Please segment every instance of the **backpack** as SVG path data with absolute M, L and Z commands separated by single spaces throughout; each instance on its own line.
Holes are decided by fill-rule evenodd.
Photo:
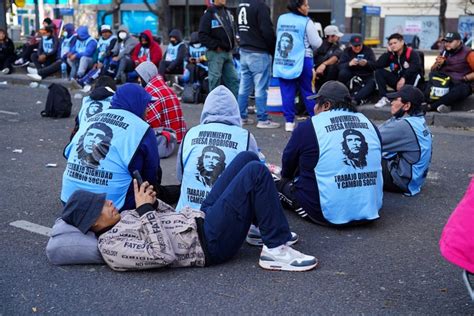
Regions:
M 451 82 L 451 77 L 448 75 L 441 72 L 431 72 L 429 76 L 429 100 L 432 102 L 439 100 L 443 96 L 449 93 Z
M 65 118 L 70 116 L 71 112 L 72 105 L 71 96 L 67 88 L 60 84 L 53 83 L 48 87 L 49 91 L 46 102 L 45 109 L 40 113 L 42 117 Z
M 360 77 L 359 76 L 355 76 L 353 77 L 352 77 L 349 83 L 349 89 L 352 95 L 357 95 L 361 89 L 365 86 L 364 80 Z
M 182 96 L 182 102 L 187 103 L 198 103 L 199 101 L 200 94 L 201 90 L 201 87 L 199 83 L 195 83 L 191 84 L 185 84 L 184 88 L 181 98 Z

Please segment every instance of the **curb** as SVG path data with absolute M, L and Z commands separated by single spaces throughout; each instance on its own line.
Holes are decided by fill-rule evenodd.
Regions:
M 453 128 L 474 129 L 474 113 L 470 112 L 455 112 L 457 111 L 444 114 L 433 112 L 428 112 L 425 117 L 428 125 L 446 127 Z M 358 110 L 372 120 L 385 121 L 391 117 L 390 109 L 391 108 L 387 106 L 383 108 L 375 108 L 373 104 L 368 104 L 358 107 Z

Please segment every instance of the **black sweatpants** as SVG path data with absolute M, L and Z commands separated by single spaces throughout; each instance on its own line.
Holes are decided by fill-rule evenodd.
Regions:
M 386 96 L 387 92 L 387 85 L 396 91 L 396 87 L 397 83 L 400 79 L 397 75 L 392 72 L 388 71 L 384 69 L 379 69 L 375 71 L 375 78 L 378 88 L 379 93 L 379 97 L 383 97 Z M 415 81 L 416 81 L 417 75 L 413 75 L 415 76 L 405 78 L 405 84 L 410 85 L 414 85 Z
M 450 86 L 449 92 L 436 101 L 431 104 L 431 109 L 435 110 L 438 106 L 443 104 L 445 105 L 452 106 L 454 109 L 457 105 L 456 103 L 461 101 L 469 97 L 472 93 L 471 82 L 458 82 Z M 429 95 L 429 89 L 432 88 L 428 86 L 425 94 Z
M 376 86 L 375 80 L 373 75 L 365 76 L 358 76 L 364 81 L 364 86 L 353 96 L 356 101 L 359 102 L 362 100 L 367 100 L 372 94 L 375 90 Z M 339 69 L 338 80 L 343 83 L 349 88 L 349 84 L 351 79 L 356 76 L 351 70 L 346 68 L 347 69 Z

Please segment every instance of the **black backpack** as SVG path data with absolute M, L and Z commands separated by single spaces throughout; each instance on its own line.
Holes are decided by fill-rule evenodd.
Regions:
M 41 112 L 41 116 L 45 117 L 62 118 L 70 117 L 72 105 L 71 96 L 67 88 L 60 84 L 53 83 L 48 87 L 49 91 L 46 102 L 45 109 Z

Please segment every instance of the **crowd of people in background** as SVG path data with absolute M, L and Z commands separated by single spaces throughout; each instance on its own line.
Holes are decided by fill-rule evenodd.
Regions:
M 26 69 L 33 80 L 40 80 L 57 72 L 93 92 L 84 99 L 71 140 L 63 152 L 68 162 L 64 173 L 61 199 L 65 206 L 57 231 L 71 224 L 84 235 L 97 233 L 100 255 L 115 271 L 167 266 L 203 266 L 225 262 L 233 257 L 244 241 L 254 245 L 263 245 L 259 263 L 265 269 L 307 271 L 317 266 L 317 259 L 294 250 L 291 246 L 298 240 L 298 235 L 290 231 L 282 207 L 288 208 L 313 223 L 334 227 L 358 225 L 377 220 L 382 206 L 383 190 L 414 196 L 420 192 L 428 172 L 432 151 L 431 133 L 424 118 L 427 108 L 443 113 L 471 94 L 474 82 L 474 53 L 464 45 L 458 32 L 449 32 L 441 39 L 442 50 L 425 81 L 423 55 L 406 44 L 398 32 L 387 37 L 388 50 L 378 58 L 360 35 L 351 36 L 349 47 L 341 49 L 339 43 L 343 33 L 334 25 L 325 26 L 323 39 L 310 18 L 308 0 L 289 0 L 287 12 L 278 18 L 275 32 L 268 7 L 262 0 L 240 0 L 236 21 L 223 0 L 215 0 L 202 16 L 198 32 L 193 32 L 188 46 L 179 30 L 173 29 L 169 34 L 170 42 L 164 52 L 150 30 L 145 30 L 136 37 L 122 24 L 115 34 L 109 25 L 101 25 L 99 40 L 90 35 L 87 26 L 65 25 L 58 39 L 55 28 L 47 18 L 39 41 L 26 43 L 20 56 L 12 57 L 13 47 L 5 32 L 0 29 L 0 63 L 3 73 L 10 73 L 13 66 L 35 65 Z M 241 126 L 255 123 L 248 115 L 248 97 L 254 94 L 257 114 L 257 128 L 279 128 L 280 124 L 270 120 L 267 109 L 268 87 L 272 76 L 279 80 L 286 132 L 293 132 L 283 152 L 281 174 L 272 176 L 263 163 L 255 137 Z M 177 95 L 173 89 L 184 84 L 207 90 L 200 124 L 188 130 Z M 58 264 L 102 261 L 95 251 L 63 255 L 68 235 L 54 234 L 48 247 L 48 257 Z M 368 102 L 377 89 L 379 98 L 374 107 L 390 106 L 392 118 L 378 127 L 356 109 Z M 171 155 L 178 144 L 177 173 L 181 188 L 162 186 L 160 160 Z M 296 125 L 296 97 L 299 92 L 309 119 Z M 175 210 L 161 201 L 177 205 Z

